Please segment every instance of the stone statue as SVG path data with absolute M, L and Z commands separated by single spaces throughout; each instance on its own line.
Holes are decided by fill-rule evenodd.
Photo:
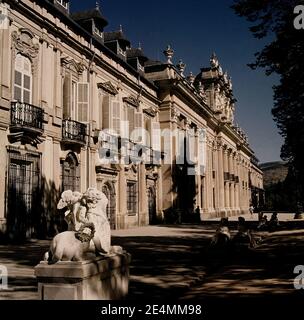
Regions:
M 93 241 L 96 251 L 102 253 L 109 253 L 111 245 L 111 231 L 109 222 L 107 218 L 106 211 L 108 200 L 104 193 L 100 191 L 95 188 L 89 188 L 84 195 L 86 200 L 86 204 L 88 209 L 86 214 L 88 221 L 94 224 L 96 231 Z
M 119 253 L 123 251 L 121 247 L 117 246 L 111 247 L 111 231 L 109 222 L 107 218 L 106 211 L 108 200 L 104 193 L 94 188 L 90 188 L 83 194 L 77 192 L 67 191 L 63 192 L 57 207 L 59 209 L 66 209 L 65 214 L 65 219 L 68 224 L 68 231 L 61 233 L 54 237 L 49 252 L 46 253 L 44 259 L 52 263 L 59 261 L 77 261 L 86 260 L 89 256 L 89 252 L 99 255 L 105 255 L 111 253 Z

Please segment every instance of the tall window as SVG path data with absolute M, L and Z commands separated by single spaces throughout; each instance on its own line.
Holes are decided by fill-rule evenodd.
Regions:
M 82 122 L 89 122 L 89 84 L 85 82 L 78 82 L 73 79 L 70 73 L 65 78 L 63 86 L 63 104 L 64 108 L 63 113 L 65 119 L 70 118 L 77 121 Z
M 79 167 L 77 159 L 73 153 L 69 153 L 65 160 L 63 161 L 62 166 L 62 183 L 63 191 L 69 190 L 76 191 L 80 191 L 80 178 Z
M 32 100 L 32 78 L 31 61 L 26 57 L 20 54 L 17 54 L 15 62 L 14 86 L 14 100 L 15 100 L 26 103 L 31 104 Z
M 102 119 L 100 120 L 102 123 L 102 128 L 108 130 L 108 129 L 112 129 L 115 134 L 119 135 L 121 132 L 121 105 L 119 101 L 118 100 L 114 100 L 114 98 L 108 94 L 104 94 L 102 98 Z
M 127 105 L 126 106 L 126 120 L 128 121 L 129 129 L 129 135 L 130 139 L 132 134 L 132 139 L 135 142 L 143 142 L 144 137 L 143 119 L 143 115 L 141 112 L 137 112 L 137 111 L 134 107 Z M 135 134 L 134 132 L 135 128 L 136 130 Z M 132 133 L 132 131 L 133 132 L 133 136 Z
M 133 181 L 129 181 L 127 184 L 127 208 L 128 214 L 136 214 L 137 212 L 137 182 Z

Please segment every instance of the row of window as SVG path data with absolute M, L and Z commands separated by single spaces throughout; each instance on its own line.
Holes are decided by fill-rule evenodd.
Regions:
M 67 190 L 80 191 L 80 168 L 77 160 L 74 154 L 70 153 L 62 164 L 61 167 L 62 172 L 61 174 L 63 190 Z M 130 215 L 138 213 L 138 186 L 137 188 L 138 183 L 135 181 L 127 181 L 127 211 Z
M 137 128 L 139 133 L 132 140 L 138 142 L 142 142 L 147 145 L 151 145 L 150 141 L 153 137 L 145 137 L 144 131 L 150 132 L 149 128 L 153 128 L 157 125 L 149 118 L 144 117 L 142 112 L 137 112 L 137 108 L 128 104 L 121 108 L 121 103 L 114 97 L 109 94 L 100 95 L 99 107 L 100 113 L 99 120 L 99 128 L 112 130 L 119 135 L 123 132 L 127 137 Z M 63 119 L 70 119 L 86 123 L 89 121 L 89 83 L 79 82 L 73 78 L 72 74 L 67 74 L 63 83 Z M 14 85 L 14 94 L 13 99 L 28 104 L 32 104 L 32 74 L 31 61 L 26 57 L 20 54 L 17 54 L 15 62 Z M 128 127 L 123 126 L 122 119 L 128 123 Z

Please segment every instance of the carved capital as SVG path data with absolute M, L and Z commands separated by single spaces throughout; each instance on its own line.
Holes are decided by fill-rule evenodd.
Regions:
M 171 121 L 173 122 L 177 122 L 180 115 L 180 114 L 176 107 L 172 107 L 171 110 Z

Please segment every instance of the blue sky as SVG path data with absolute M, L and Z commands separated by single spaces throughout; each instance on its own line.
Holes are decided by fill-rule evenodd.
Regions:
M 234 93 L 237 100 L 236 107 L 236 121 L 248 134 L 250 143 L 261 162 L 275 161 L 280 160 L 280 149 L 283 141 L 279 134 L 271 114 L 271 109 L 273 105 L 273 94 L 272 87 L 278 80 L 274 77 L 266 77 L 263 70 L 253 71 L 246 64 L 254 61 L 254 53 L 263 47 L 264 41 L 254 39 L 248 28 L 250 24 L 244 19 L 236 16 L 230 6 L 234 0 L 189 0 L 185 1 L 165 0 L 144 1 L 136 0 L 102 0 L 100 6 L 103 14 L 109 22 L 108 31 L 117 30 L 121 24 L 124 31 L 134 47 L 140 43 L 146 54 L 153 59 L 165 60 L 162 52 L 169 43 L 175 51 L 174 62 L 178 62 L 181 58 L 187 65 L 185 75 L 191 71 L 197 75 L 201 67 L 208 66 L 211 53 L 215 51 L 224 70 L 227 70 L 233 81 Z M 77 11 L 94 7 L 97 1 L 91 0 L 81 1 L 71 0 L 71 11 Z

